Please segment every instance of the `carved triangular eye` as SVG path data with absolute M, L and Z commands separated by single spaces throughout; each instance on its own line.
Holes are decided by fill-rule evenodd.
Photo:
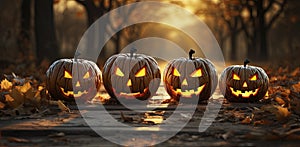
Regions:
M 240 80 L 240 77 L 234 73 L 233 74 L 233 79 L 236 80 Z
M 118 76 L 123 77 L 124 75 L 124 73 L 120 70 L 121 69 L 117 67 L 116 70 L 115 74 Z
M 138 71 L 135 75 L 135 77 L 142 77 L 146 75 L 146 68 L 144 67 Z
M 83 77 L 83 79 L 86 79 L 90 77 L 90 75 L 88 71 Z
M 250 81 L 256 81 L 257 79 L 257 75 L 256 74 L 254 75 L 250 78 Z
M 202 71 L 200 67 L 199 69 L 198 69 L 193 72 L 192 72 L 190 76 L 193 77 L 201 77 L 202 75 Z
M 65 70 L 64 73 L 64 78 L 66 78 L 71 79 L 72 77 L 72 76 L 69 72 Z
M 173 75 L 176 76 L 180 76 L 181 75 L 177 69 L 175 67 L 173 70 Z

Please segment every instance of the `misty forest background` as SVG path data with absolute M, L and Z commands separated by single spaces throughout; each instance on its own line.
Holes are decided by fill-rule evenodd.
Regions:
M 0 58 L 0 63 L 1 73 L 24 72 L 31 69 L 29 67 L 36 69 L 39 67 L 47 68 L 54 60 L 61 58 L 69 58 L 73 57 L 80 39 L 89 26 L 100 17 L 111 10 L 121 6 L 143 0 L 0 0 L 0 47 L 1 51 Z M 298 66 L 299 61 L 300 35 L 299 31 L 300 25 L 300 1 L 294 0 L 181 0 L 161 0 L 162 2 L 171 3 L 178 5 L 193 13 L 206 23 L 215 36 L 224 54 L 226 62 L 231 63 L 241 63 L 246 58 L 258 63 L 276 64 L 292 66 Z M 186 49 L 193 47 L 193 41 L 184 33 L 171 27 L 162 24 L 148 23 L 144 23 L 130 26 L 126 28 L 114 35 L 106 45 L 100 56 L 105 57 L 97 62 L 101 68 L 106 59 L 113 54 L 118 53 L 127 45 L 136 40 L 147 37 L 159 37 L 168 39 Z M 119 26 L 112 22 L 112 24 L 107 26 L 107 30 L 114 30 Z M 135 11 L 133 8 L 128 14 L 129 15 Z

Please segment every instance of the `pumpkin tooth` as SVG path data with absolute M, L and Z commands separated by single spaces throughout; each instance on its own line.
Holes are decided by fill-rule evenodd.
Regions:
M 230 87 L 231 92 L 236 96 L 238 97 L 249 98 L 249 97 L 254 96 L 258 93 L 259 89 L 260 88 L 258 88 L 254 90 L 248 90 L 250 91 L 244 90 L 234 90 L 234 88 Z

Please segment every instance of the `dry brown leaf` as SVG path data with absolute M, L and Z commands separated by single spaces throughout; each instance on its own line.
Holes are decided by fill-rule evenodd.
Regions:
M 15 99 L 11 97 L 11 96 L 7 94 L 6 96 L 5 94 L 5 101 L 8 102 L 13 102 L 14 100 Z
M 58 107 L 62 110 L 60 111 L 69 112 L 70 112 L 70 109 L 64 104 L 63 103 L 61 100 L 58 100 L 57 103 Z
M 31 88 L 27 90 L 24 94 L 25 99 L 30 99 L 30 100 L 34 99 L 36 93 L 33 88 Z
M 263 111 L 270 112 L 270 113 L 275 115 L 277 120 L 281 121 L 287 119 L 290 115 L 291 114 L 288 109 L 280 106 L 274 105 L 267 105 L 265 106 L 264 106 L 261 108 Z
M 295 114 L 300 115 L 300 100 L 296 98 L 292 98 L 294 99 L 291 99 L 291 108 Z
M 252 120 L 248 115 L 244 120 L 241 121 L 241 124 L 250 124 Z
M 132 117 L 128 117 L 123 114 L 123 112 L 120 112 L 121 118 L 123 122 L 133 122 L 133 118 Z
M 10 142 L 23 143 L 29 143 L 30 141 L 26 139 L 13 137 L 9 137 L 6 139 Z
M 287 119 L 290 115 L 291 114 L 287 108 L 284 108 L 279 106 L 275 106 L 278 110 L 276 113 L 277 120 L 283 120 Z
M 261 125 L 267 125 L 271 124 L 271 122 L 267 120 L 257 120 L 259 121 L 255 121 L 253 124 L 254 126 Z
M 14 102 L 13 106 L 14 105 L 13 107 L 15 108 L 24 103 L 24 98 L 23 94 L 18 91 L 18 90 L 13 88 L 10 94 L 9 95 L 14 99 L 13 104 Z
M 292 90 L 297 93 L 299 93 L 300 91 L 300 82 L 299 82 L 296 84 L 292 85 Z
M 291 76 L 297 76 L 300 72 L 300 68 L 298 66 L 291 74 Z
M 11 89 L 13 84 L 9 81 L 6 79 L 5 79 L 1 81 L 1 89 L 4 90 L 10 90 Z
M 0 103 L 0 109 L 3 109 L 5 106 L 5 104 L 1 102 Z
M 17 88 L 20 92 L 25 93 L 31 88 L 31 86 L 30 82 L 26 82 L 24 85 L 20 86 L 16 86 L 16 90 Z
M 276 97 L 275 100 L 279 105 L 284 105 L 285 103 L 285 102 L 282 98 L 278 97 Z
M 34 100 L 37 102 L 40 102 L 41 100 L 41 98 L 40 91 L 37 91 L 34 96 Z

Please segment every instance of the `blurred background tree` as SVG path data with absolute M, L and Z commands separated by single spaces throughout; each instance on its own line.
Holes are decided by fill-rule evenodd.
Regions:
M 0 48 L 2 52 L 0 56 L 1 68 L 3 68 L 10 64 L 18 64 L 25 63 L 22 61 L 39 63 L 44 59 L 48 59 L 51 63 L 56 59 L 64 57 L 73 57 L 75 51 L 81 37 L 87 28 L 95 22 L 100 17 L 110 11 L 118 7 L 143 0 L 45 0 L 41 1 L 35 0 L 1 0 L 0 5 L 1 10 L 0 17 Z M 298 57 L 299 41 L 300 35 L 296 33 L 300 29 L 299 10 L 300 2 L 296 0 L 181 0 L 159 0 L 162 2 L 171 3 L 182 7 L 188 11 L 195 14 L 209 26 L 216 37 L 223 51 L 226 61 L 240 61 L 246 58 L 256 61 L 266 61 L 271 63 L 280 59 L 288 63 L 299 59 Z M 170 39 L 184 48 L 194 47 L 194 43 L 182 32 L 170 27 L 161 24 L 149 23 L 130 26 L 115 34 L 105 46 L 103 51 L 100 56 L 104 56 L 103 61 L 99 61 L 100 65 L 110 56 L 121 51 L 125 46 L 134 41 L 145 37 L 154 36 Z M 122 21 L 127 21 L 122 19 L 120 22 L 111 22 L 105 27 L 109 31 L 113 31 L 122 25 Z M 121 12 L 130 15 L 134 13 L 134 8 L 128 12 Z

